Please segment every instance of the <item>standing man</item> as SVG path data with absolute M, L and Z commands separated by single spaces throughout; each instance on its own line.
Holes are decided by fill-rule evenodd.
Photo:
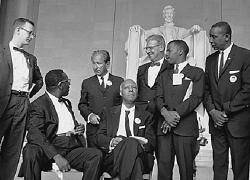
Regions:
M 199 132 L 197 118 L 197 114 L 195 110 L 202 101 L 205 88 L 205 74 L 201 68 L 190 66 L 186 60 L 189 49 L 185 41 L 181 40 L 174 40 L 168 43 L 166 54 L 166 58 L 170 66 L 161 75 L 157 86 L 156 97 L 157 108 L 162 113 L 158 120 L 157 131 L 157 138 L 158 146 L 157 150 L 158 164 L 158 180 L 172 180 L 175 155 L 176 157 L 179 168 L 180 180 L 193 180 L 193 161 L 195 157 L 195 150 L 197 138 L 199 136 Z
M 85 129 L 84 125 L 77 122 L 74 115 L 70 101 L 63 97 L 68 95 L 70 86 L 70 80 L 66 74 L 66 73 L 59 69 L 55 69 L 48 72 L 45 77 L 46 88 L 47 92 L 38 98 L 29 106 L 28 113 L 29 115 L 27 125 L 28 132 L 27 137 L 28 142 L 24 148 L 23 153 L 23 165 L 20 171 L 20 175 L 24 175 L 24 180 L 41 180 L 41 170 L 50 170 L 52 163 L 55 162 L 61 172 L 65 172 L 70 171 L 71 167 L 79 171 L 84 172 L 82 180 L 98 180 L 99 170 L 102 158 L 102 154 L 98 149 L 85 148 L 85 139 L 83 134 Z
M 30 41 L 35 37 L 34 30 L 34 23 L 27 19 L 19 18 L 14 21 L 13 28 L 13 36 L 8 45 L 0 45 L 0 141 L 1 145 L 0 154 L 0 180 L 13 180 L 15 175 L 25 134 L 26 113 L 29 103 L 29 99 L 34 95 L 42 88 L 43 82 L 41 74 L 38 66 L 36 57 L 24 51 L 23 48 L 25 45 L 29 45 Z
M 213 159 L 214 163 L 213 167 L 214 173 L 214 180 L 226 180 L 228 173 L 228 155 L 230 147 L 232 162 L 232 167 L 234 175 L 234 179 L 241 180 L 245 180 L 249 179 L 249 152 L 250 120 L 250 51 L 246 49 L 236 46 L 231 40 L 232 31 L 230 25 L 226 22 L 218 22 L 211 27 L 210 32 L 210 42 L 212 47 L 217 51 L 209 56 L 207 57 L 205 75 L 206 73 L 206 91 L 204 103 L 209 116 L 209 131 L 211 135 L 211 140 L 213 151 Z
M 123 100 L 122 105 L 113 107 L 105 110 L 103 118 L 100 123 L 100 127 L 96 135 L 96 143 L 99 148 L 105 152 L 104 167 L 106 172 L 108 172 L 113 178 L 118 176 L 120 180 L 143 180 L 143 173 L 148 173 L 152 170 L 154 159 L 153 154 L 156 143 L 153 125 L 154 122 L 152 114 L 146 111 L 140 109 L 134 104 L 137 97 L 137 85 L 133 80 L 127 79 L 121 84 L 120 91 Z
M 98 50 L 93 52 L 91 59 L 93 66 L 93 68 L 95 75 L 87 79 L 83 80 L 82 85 L 81 93 L 81 97 L 78 106 L 80 113 L 83 117 L 87 123 L 87 131 L 86 133 L 87 137 L 88 147 L 95 147 L 93 140 L 95 134 L 99 125 L 100 117 L 102 112 L 107 108 L 117 105 L 121 104 L 121 97 L 119 93 L 119 89 L 120 85 L 124 80 L 120 77 L 115 76 L 108 72 L 108 69 L 110 65 L 110 56 L 107 50 Z
M 151 35 L 146 39 L 147 45 L 145 48 L 147 54 L 149 59 L 152 61 L 139 67 L 137 75 L 138 93 L 138 105 L 140 104 L 141 107 L 145 110 L 147 110 L 153 114 L 154 114 L 155 118 L 156 119 L 159 114 L 159 111 L 157 111 L 154 101 L 157 84 L 157 82 L 161 73 L 166 69 L 168 64 L 166 60 L 164 59 L 165 43 L 163 36 L 159 35 Z

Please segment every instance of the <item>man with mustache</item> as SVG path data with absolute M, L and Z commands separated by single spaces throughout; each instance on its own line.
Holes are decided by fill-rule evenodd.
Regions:
M 93 68 L 95 75 L 87 79 L 83 80 L 82 84 L 81 93 L 81 97 L 78 106 L 80 113 L 83 117 L 87 123 L 87 129 L 86 133 L 87 137 L 88 147 L 95 147 L 93 140 L 93 138 L 98 128 L 101 114 L 105 109 L 117 105 L 121 104 L 121 97 L 119 93 L 119 89 L 120 85 L 123 81 L 122 77 L 115 76 L 108 72 L 108 68 L 110 67 L 110 56 L 107 50 L 98 50 L 93 52 L 91 59 L 93 66 Z

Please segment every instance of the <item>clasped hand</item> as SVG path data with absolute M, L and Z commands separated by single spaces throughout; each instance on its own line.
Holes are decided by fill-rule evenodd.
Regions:
M 224 124 L 224 123 L 228 122 L 228 118 L 226 114 L 224 113 L 226 112 L 219 111 L 214 109 L 210 111 L 210 115 L 211 115 L 213 120 L 215 124 L 215 125 L 219 126 L 223 126 Z
M 92 113 L 89 118 L 91 124 L 99 124 L 100 118 L 99 116 L 93 113 Z
M 112 142 L 111 143 L 111 147 L 116 147 L 117 144 L 123 140 L 123 138 L 118 136 L 118 137 L 113 138 Z
M 171 127 L 176 127 L 180 120 L 180 116 L 177 111 L 168 111 L 164 106 L 161 111 L 161 113 L 163 116 L 165 120 L 162 125 L 161 128 L 163 132 L 163 133 L 167 134 L 166 133 L 171 130 Z

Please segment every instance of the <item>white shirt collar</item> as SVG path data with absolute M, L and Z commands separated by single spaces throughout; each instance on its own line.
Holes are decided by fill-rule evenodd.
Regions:
M 133 107 L 129 108 L 128 108 L 122 103 L 122 105 L 121 110 L 124 111 L 126 110 L 134 112 L 135 110 L 135 104 Z
M 179 65 L 178 69 L 178 73 L 180 73 L 188 63 L 189 62 L 185 61 L 184 62 L 177 64 Z M 176 65 L 175 63 L 175 69 L 176 67 L 177 63 Z

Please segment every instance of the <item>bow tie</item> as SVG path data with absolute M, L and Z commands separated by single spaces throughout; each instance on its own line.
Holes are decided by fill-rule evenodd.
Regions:
M 61 96 L 59 99 L 58 97 L 58 102 L 63 102 L 63 98 Z
M 26 54 L 28 53 L 24 50 L 16 47 L 12 47 L 14 48 L 12 49 L 20 52 L 24 54 Z
M 149 65 L 152 67 L 156 66 L 160 66 L 160 62 L 153 62 Z

